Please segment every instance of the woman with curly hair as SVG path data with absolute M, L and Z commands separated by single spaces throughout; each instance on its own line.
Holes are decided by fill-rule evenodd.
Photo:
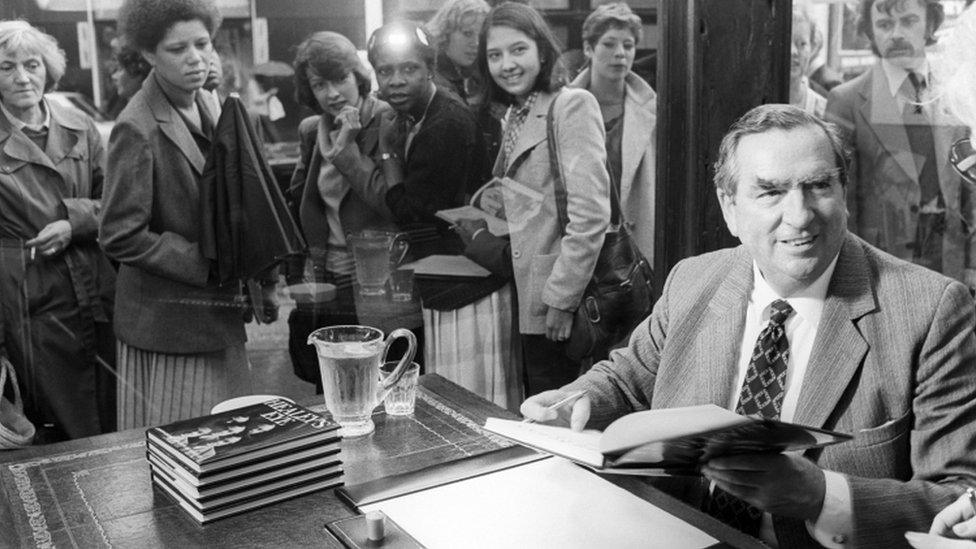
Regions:
M 118 15 L 124 38 L 152 67 L 152 72 L 120 115 L 110 138 L 107 178 L 100 241 L 108 255 L 119 262 L 115 326 L 118 345 L 119 427 L 128 428 L 163 423 L 205 414 L 219 401 L 250 392 L 250 371 L 244 347 L 245 334 L 238 285 L 219 286 L 210 276 L 210 262 L 202 255 L 199 243 L 199 183 L 212 141 L 215 116 L 203 89 L 212 57 L 212 40 L 221 20 L 213 0 L 126 0 Z
M 65 71 L 65 57 L 54 38 L 23 21 L 0 21 L 0 236 L 0 355 L 9 358 L 18 377 L 27 416 L 37 428 L 36 442 L 50 442 L 93 435 L 114 429 L 114 396 L 111 373 L 114 356 L 111 323 L 114 272 L 99 249 L 96 239 L 103 179 L 104 148 L 94 123 L 89 117 L 46 100 L 44 94 L 54 89 Z
M 447 0 L 425 25 L 437 52 L 435 76 L 434 81 L 437 86 L 453 93 L 469 106 L 476 119 L 478 132 L 472 161 L 474 167 L 466 184 L 468 193 L 472 194 L 491 178 L 491 170 L 500 145 L 501 129 L 500 119 L 504 114 L 505 106 L 487 101 L 487 83 L 476 65 L 481 28 L 490 7 L 484 0 Z

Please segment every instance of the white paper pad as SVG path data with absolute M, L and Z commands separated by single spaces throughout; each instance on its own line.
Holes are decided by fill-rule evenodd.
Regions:
M 562 458 L 554 457 L 362 507 L 363 512 L 382 510 L 421 543 L 431 549 L 464 547 L 507 548 L 545 547 L 574 548 L 643 548 L 680 549 L 705 548 L 719 541 L 693 526 Z
M 491 273 L 467 257 L 460 255 L 439 255 L 435 254 L 423 258 L 417 261 L 401 265 L 400 269 L 413 269 L 415 275 L 467 277 L 488 277 Z

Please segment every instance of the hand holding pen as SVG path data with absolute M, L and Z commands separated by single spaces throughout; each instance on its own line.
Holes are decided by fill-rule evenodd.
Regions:
M 929 534 L 966 539 L 976 539 L 976 490 L 970 487 L 953 503 L 937 514 L 931 526 Z
M 545 391 L 528 399 L 521 406 L 520 410 L 527 422 L 552 422 L 558 419 L 567 417 L 566 410 L 570 410 L 568 415 L 570 427 L 576 431 L 583 430 L 589 418 L 591 407 L 590 399 L 586 396 L 586 391 L 576 391 L 572 392 L 559 390 Z

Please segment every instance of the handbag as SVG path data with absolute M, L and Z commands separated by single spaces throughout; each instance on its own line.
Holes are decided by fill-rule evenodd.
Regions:
M 633 241 L 622 212 L 616 184 L 611 180 L 610 188 L 611 210 L 611 230 L 607 231 L 591 278 L 584 290 L 579 306 L 575 312 L 571 333 L 565 348 L 566 357 L 578 361 L 605 352 L 612 345 L 628 336 L 635 326 L 650 314 L 653 303 L 652 279 L 653 273 L 650 265 Z M 567 205 L 567 191 L 561 172 L 553 124 L 554 99 L 550 104 L 547 122 L 547 134 L 551 173 L 553 178 L 557 213 L 562 233 L 564 236 L 568 222 Z
M 6 357 L 0 355 L 0 450 L 18 449 L 30 446 L 35 434 L 35 427 L 23 412 L 23 403 L 15 371 L 12 365 Z M 14 399 L 13 402 L 2 396 L 8 380 L 12 383 Z

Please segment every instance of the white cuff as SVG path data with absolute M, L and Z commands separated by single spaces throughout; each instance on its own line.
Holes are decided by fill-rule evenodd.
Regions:
M 845 476 L 836 472 L 824 470 L 825 482 L 825 492 L 823 505 L 820 514 L 815 523 L 805 522 L 809 534 L 819 543 L 825 547 L 834 549 L 848 547 L 851 543 L 853 528 L 853 511 L 850 488 Z
M 480 234 L 485 231 L 487 231 L 487 228 L 483 227 L 482 227 L 478 229 L 472 234 L 471 241 L 475 240 L 478 236 Z

